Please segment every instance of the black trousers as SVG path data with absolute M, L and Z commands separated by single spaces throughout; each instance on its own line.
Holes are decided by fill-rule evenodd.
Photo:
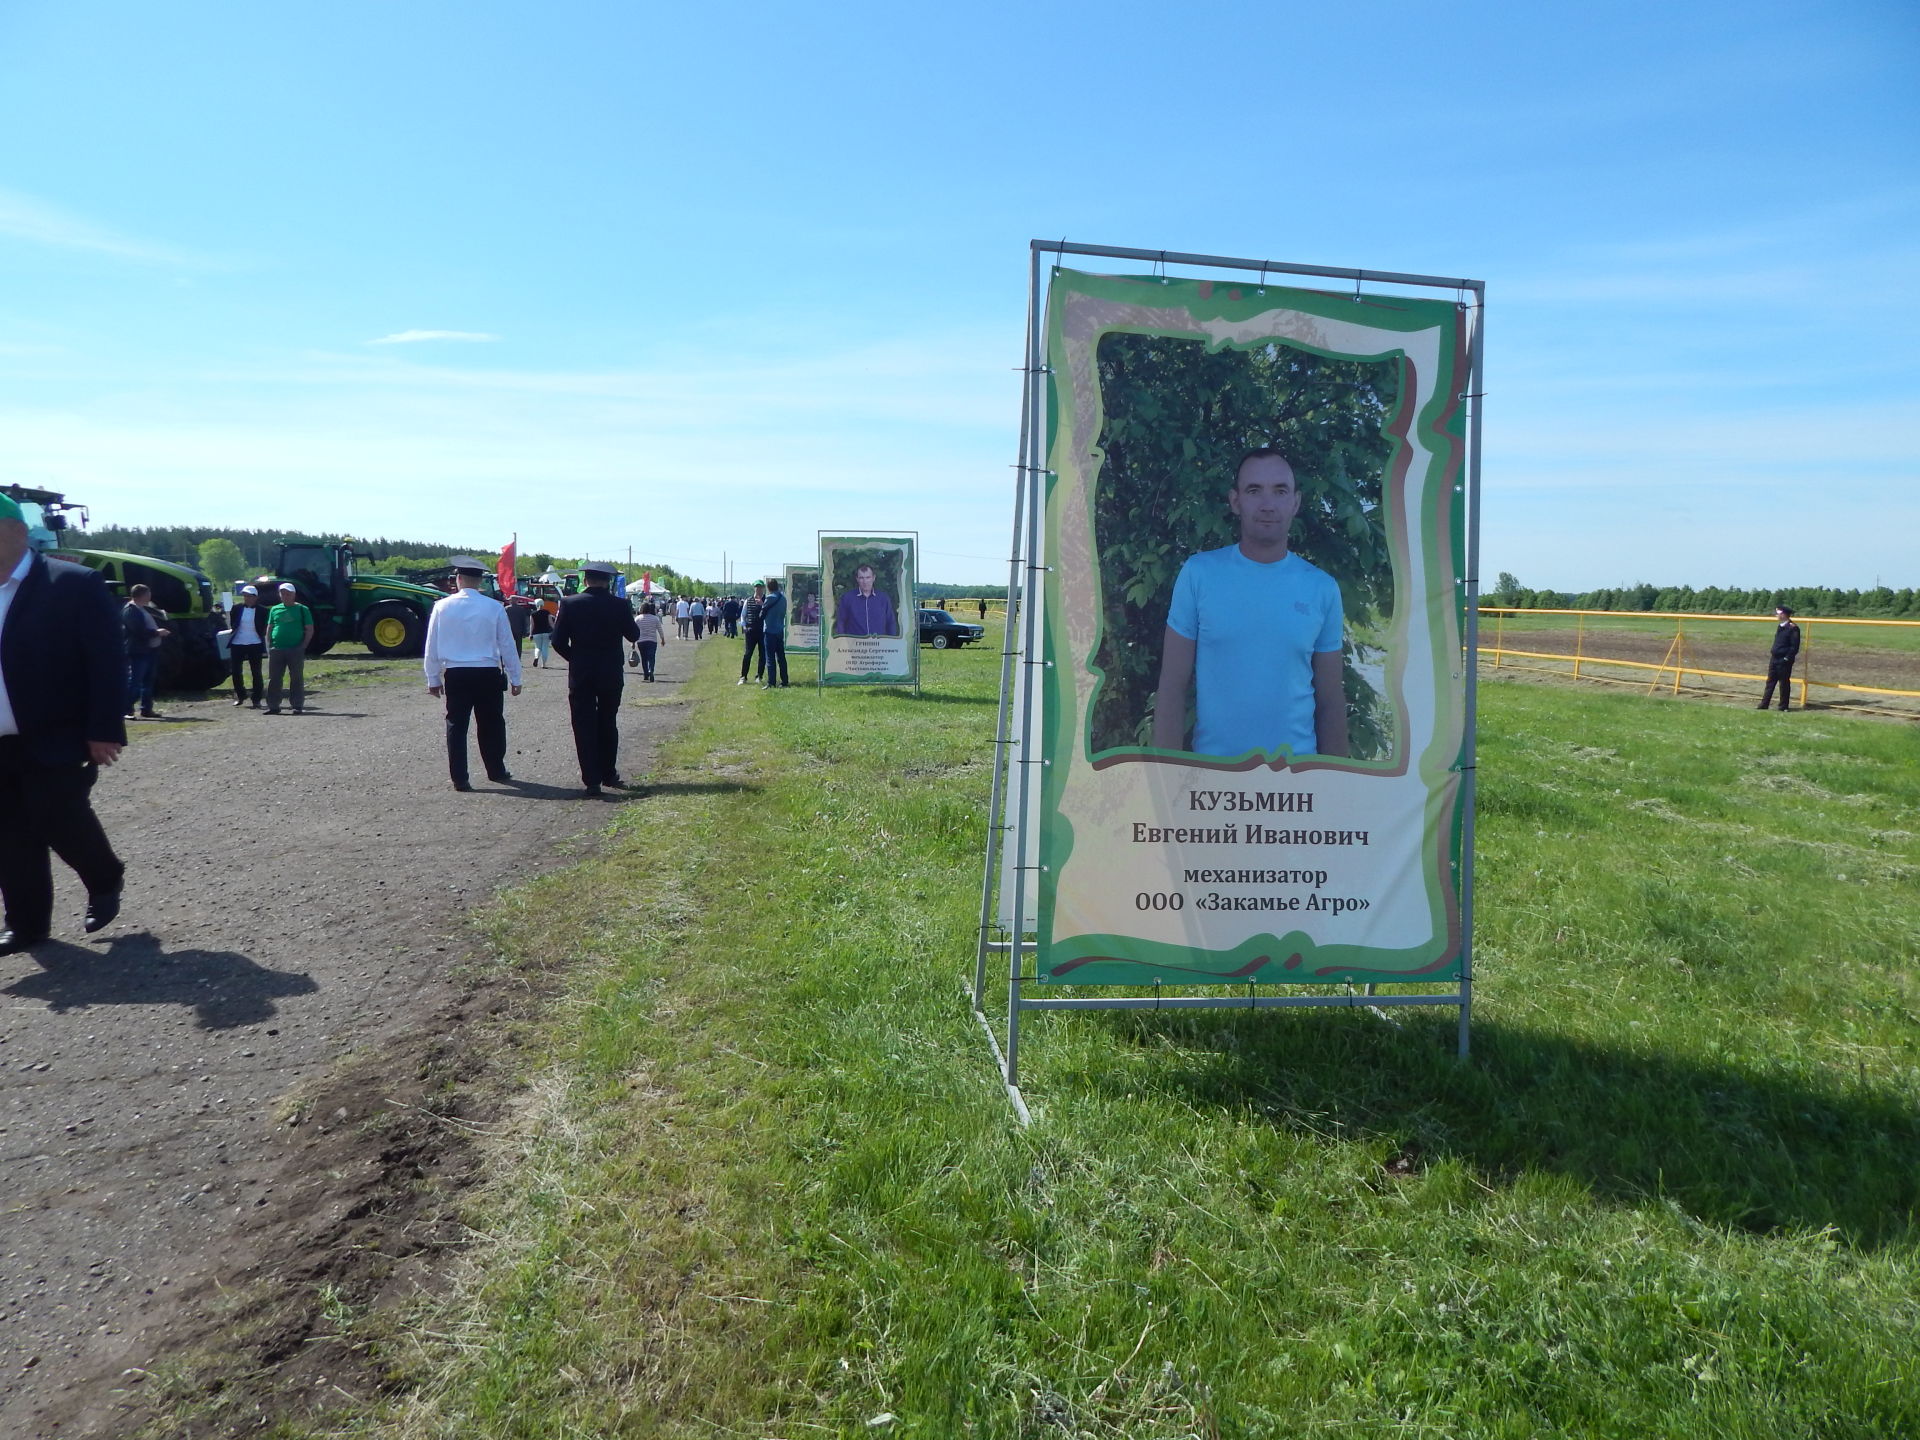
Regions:
M 764 673 L 763 631 L 759 626 L 752 626 L 745 630 L 745 645 L 741 666 L 741 679 L 747 679 L 750 664 L 757 679 Z
M 572 730 L 583 784 L 589 787 L 610 782 L 617 776 L 618 716 L 623 688 L 623 678 L 617 667 L 608 675 L 589 672 L 583 674 L 577 667 L 569 666 L 569 704 Z
M 262 666 L 265 649 L 264 643 L 229 645 L 232 688 L 236 700 L 247 700 L 249 697 L 243 674 L 243 665 L 250 662 L 252 682 L 251 698 L 256 704 L 261 701 L 263 694 Z
M 443 676 L 446 720 L 446 738 L 450 777 L 458 784 L 469 780 L 467 740 L 470 719 L 474 721 L 482 764 L 490 777 L 506 771 L 506 736 L 504 701 L 508 685 L 505 674 L 496 667 L 463 667 L 446 669 Z
M 123 887 L 124 869 L 91 807 L 89 796 L 99 768 L 93 765 L 45 766 L 30 759 L 19 736 L 0 737 L 0 835 L 0 898 L 4 898 L 5 926 L 21 936 L 38 937 L 50 931 L 53 899 L 50 855 L 56 854 L 77 873 L 90 895 L 115 893 Z
M 1779 689 L 1779 708 L 1784 711 L 1788 708 L 1795 659 L 1780 660 L 1770 660 L 1766 683 L 1760 708 L 1766 708 L 1771 704 L 1777 685 Z

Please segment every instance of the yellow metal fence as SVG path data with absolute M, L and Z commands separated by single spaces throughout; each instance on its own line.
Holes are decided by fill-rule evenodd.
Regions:
M 1689 682 L 1687 677 L 1749 682 L 1764 685 L 1767 673 L 1719 668 L 1700 663 L 1695 654 L 1700 632 L 1689 639 L 1687 625 L 1736 623 L 1775 626 L 1774 617 L 1663 612 L 1628 612 L 1562 609 L 1522 609 L 1481 606 L 1480 658 L 1493 669 L 1523 669 L 1617 684 L 1644 684 L 1649 694 L 1662 688 L 1677 696 L 1684 691 L 1726 695 L 1732 687 Z M 1883 698 L 1892 703 L 1883 706 L 1852 700 L 1846 708 L 1920 719 L 1920 706 L 1901 703 L 1920 700 L 1920 690 L 1818 678 L 1813 673 L 1815 627 L 1885 627 L 1912 635 L 1920 631 L 1920 620 L 1856 619 L 1795 616 L 1803 635 L 1793 683 L 1801 705 L 1833 705 L 1839 695 Z M 1506 645 L 1507 617 L 1547 617 L 1573 617 L 1571 652 L 1516 648 Z M 1666 640 L 1665 654 L 1659 662 L 1598 654 L 1589 650 L 1589 636 L 1645 635 L 1654 645 Z M 1674 621 L 1671 637 L 1605 623 L 1651 620 Z M 1845 649 L 1823 653 L 1823 671 L 1828 674 L 1845 672 Z M 1920 646 L 1910 653 L 1912 674 L 1920 678 Z M 1643 680 L 1606 672 L 1620 669 L 1652 676 Z M 1815 690 L 1833 692 L 1836 699 L 1814 698 Z M 1540 627 L 1529 624 L 1521 633 L 1537 633 Z M 1554 665 L 1516 663 L 1546 660 Z M 1564 625 L 1552 633 L 1566 634 Z

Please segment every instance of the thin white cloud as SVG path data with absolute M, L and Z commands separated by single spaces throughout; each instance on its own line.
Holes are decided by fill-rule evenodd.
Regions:
M 16 191 L 0 188 L 0 235 L 55 248 L 85 251 L 152 263 L 179 264 L 196 262 L 179 252 L 112 231 L 49 202 Z
M 490 343 L 499 341 L 501 337 L 492 333 L 445 330 L 432 330 L 410 329 L 364 342 L 371 345 L 386 345 L 441 341 L 469 343 Z

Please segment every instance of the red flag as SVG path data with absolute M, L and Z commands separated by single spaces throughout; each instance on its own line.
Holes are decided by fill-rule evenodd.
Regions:
M 502 551 L 497 566 L 497 577 L 503 597 L 510 597 L 516 592 L 516 562 L 517 534 Z
M 642 595 L 650 594 L 651 590 L 651 580 L 650 571 L 643 571 Z

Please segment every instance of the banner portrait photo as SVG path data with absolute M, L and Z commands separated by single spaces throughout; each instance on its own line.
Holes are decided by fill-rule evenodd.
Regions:
M 917 535 L 909 532 L 877 535 L 838 535 L 821 532 L 819 543 L 825 630 L 821 640 L 821 684 L 918 684 L 919 632 L 915 600 Z
M 1458 979 L 1462 952 L 1458 870 L 1466 706 L 1462 668 L 1466 329 L 1461 306 L 1448 301 L 1151 276 L 1101 276 L 1056 269 L 1044 314 L 1051 411 L 1045 484 L 1039 975 L 1043 982 L 1141 985 Z
M 819 567 L 811 564 L 789 564 L 784 567 L 784 587 L 788 596 L 789 610 L 786 647 L 789 652 L 814 652 L 819 649 L 821 625 L 821 592 Z

